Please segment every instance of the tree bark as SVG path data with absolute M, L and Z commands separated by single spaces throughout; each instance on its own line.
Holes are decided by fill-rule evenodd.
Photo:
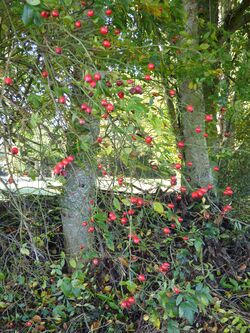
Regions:
M 74 164 L 69 174 L 65 188 L 65 192 L 62 201 L 62 220 L 65 245 L 65 251 L 68 258 L 73 258 L 78 255 L 82 247 L 86 250 L 91 246 L 92 234 L 87 232 L 90 218 L 90 199 L 93 198 L 93 193 L 95 185 L 95 175 L 93 171 L 90 167 L 85 167 L 84 170 Z M 83 228 L 82 224 L 83 221 L 88 222 L 88 226 Z
M 62 201 L 62 220 L 65 245 L 65 251 L 68 259 L 76 257 L 78 255 L 82 247 L 86 252 L 93 244 L 93 234 L 88 232 L 90 225 L 91 209 L 90 200 L 93 199 L 93 195 L 95 190 L 96 176 L 95 169 L 92 164 L 91 158 L 92 154 L 83 153 L 77 144 L 78 138 L 75 138 L 69 131 L 67 139 L 68 151 L 70 152 L 77 150 L 82 162 L 83 168 L 74 163 L 72 167 L 67 169 L 67 181 L 64 194 Z M 89 142 L 90 148 L 98 136 L 100 131 L 99 122 L 94 116 L 90 115 L 88 120 L 82 130 L 85 135 L 89 137 Z M 82 99 L 86 97 L 80 89 L 79 87 L 73 84 L 74 102 L 78 105 L 80 104 Z M 73 76 L 77 80 L 81 80 L 81 70 L 76 68 L 75 67 Z M 84 227 L 81 223 L 85 221 L 89 224 Z
M 199 186 L 205 186 L 213 183 L 213 179 L 210 166 L 206 140 L 202 135 L 205 131 L 205 105 L 203 92 L 201 85 L 195 90 L 189 88 L 189 80 L 187 79 L 182 82 L 180 86 L 180 99 L 183 110 L 186 105 L 192 105 L 195 110 L 191 113 L 184 110 L 182 119 L 183 121 L 183 132 L 185 143 L 185 157 L 186 161 L 191 161 L 193 165 L 190 171 L 191 183 L 194 187 Z M 193 37 L 193 43 L 198 44 L 198 22 L 197 18 L 198 10 L 198 3 L 194 0 L 184 0 L 183 2 L 187 17 L 185 31 Z M 202 133 L 198 134 L 194 131 L 197 126 L 201 127 Z

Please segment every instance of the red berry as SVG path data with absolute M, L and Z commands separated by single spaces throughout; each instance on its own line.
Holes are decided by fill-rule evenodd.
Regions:
M 176 93 L 176 91 L 172 89 L 169 90 L 169 95 L 170 97 L 174 97 Z
M 146 136 L 148 137 L 145 137 L 145 141 L 147 144 L 151 144 L 153 140 L 154 139 L 150 136 Z
M 81 26 L 81 21 L 76 21 L 75 23 L 75 27 L 78 28 L 82 27 Z
M 121 80 L 117 80 L 116 83 L 117 86 L 122 86 L 123 85 L 123 81 Z
M 193 199 L 197 199 L 198 197 L 198 193 L 195 191 L 191 193 L 192 200 Z
M 84 227 L 87 226 L 88 222 L 87 224 L 87 221 L 83 221 L 85 222 L 82 222 L 82 226 Z
M 197 133 L 201 133 L 201 128 L 199 126 L 195 128 L 195 132 Z
M 128 222 L 128 219 L 126 217 L 122 217 L 121 220 L 121 224 L 124 225 Z
M 121 92 L 117 92 L 119 93 L 117 94 L 120 99 L 123 99 L 124 97 L 124 92 L 123 91 L 119 91 Z
M 62 48 L 61 47 L 57 47 L 56 46 L 55 51 L 57 54 L 61 54 L 62 52 Z
M 105 48 L 110 48 L 111 46 L 111 45 L 110 41 L 106 40 L 104 40 L 102 44 Z
M 108 103 L 107 100 L 101 100 L 101 105 L 105 107 L 109 104 Z
M 135 244 L 139 244 L 140 242 L 140 241 L 139 237 L 135 236 L 133 237 L 133 241 Z
M 114 212 L 110 212 L 109 214 L 109 218 L 112 222 L 113 221 L 117 220 L 117 217 Z
M 65 166 L 66 166 L 70 163 L 69 162 L 67 158 L 64 159 L 60 162 Z
M 182 186 L 180 188 L 180 192 L 182 193 L 186 193 L 187 190 L 186 187 Z
M 134 304 L 135 302 L 135 298 L 132 296 L 127 299 L 129 300 L 127 300 L 130 305 Z
M 60 98 L 59 96 L 58 102 L 61 104 L 65 104 L 66 102 L 66 97 L 65 96 L 61 96 Z
M 95 229 L 94 227 L 89 227 L 88 230 L 89 233 L 93 233 Z
M 99 264 L 99 260 L 96 258 L 95 257 L 92 261 L 92 262 L 94 266 L 98 266 Z
M 84 125 L 86 123 L 84 119 L 83 118 L 79 118 L 79 123 L 80 125 Z
M 74 161 L 75 157 L 72 155 L 71 155 L 67 157 L 67 159 L 70 163 Z
M 116 35 L 118 35 L 122 32 L 120 30 L 116 28 L 114 31 L 115 36 Z
M 178 295 L 179 293 L 180 295 L 180 289 L 176 287 L 174 287 L 173 290 L 174 293 Z
M 108 30 L 109 31 L 107 26 L 102 26 L 100 29 L 100 33 L 104 35 L 108 34 Z
M 55 9 L 55 10 L 52 11 L 51 14 L 52 17 L 59 17 L 59 11 Z
M 112 15 L 112 13 L 113 13 L 111 9 L 107 9 L 106 11 L 105 9 L 105 14 L 108 16 Z
M 42 11 L 40 14 L 41 17 L 44 18 L 48 18 L 50 15 L 51 14 L 47 11 Z
M 168 206 L 168 208 L 173 209 L 174 208 L 174 204 L 172 203 L 170 203 L 166 206 Z
M 129 306 L 128 302 L 124 300 L 124 301 L 121 302 L 121 308 L 125 309 L 125 308 L 129 307 Z
M 150 81 L 151 80 L 151 76 L 148 74 L 146 74 L 144 78 L 145 78 L 146 81 Z
M 96 82 L 95 81 L 91 81 L 93 82 L 90 82 L 90 86 L 93 88 L 97 87 L 96 86 Z
M 92 108 L 88 107 L 87 107 L 85 111 L 86 113 L 91 114 L 92 112 Z
M 88 107 L 89 106 L 85 103 L 83 103 L 82 105 L 81 103 L 81 108 L 82 110 L 86 110 Z
M 127 214 L 131 216 L 135 214 L 135 210 L 133 209 L 130 209 L 130 211 L 129 209 L 127 213 L 129 213 Z
M 97 137 L 96 142 L 97 140 L 97 143 L 101 144 L 103 140 L 103 138 L 101 137 Z
M 181 238 L 185 241 L 186 241 L 190 238 L 187 236 L 185 236 Z
M 205 121 L 207 122 L 211 122 L 213 120 L 213 116 L 210 114 L 205 116 Z
M 88 83 L 91 83 L 93 80 L 92 76 L 90 74 L 86 74 L 84 77 L 84 81 Z
M 30 321 L 29 321 L 25 323 L 26 328 L 27 327 L 31 327 L 32 326 L 32 322 Z
M 17 155 L 19 151 L 18 147 L 14 146 L 15 147 L 11 147 L 11 152 L 13 155 Z
M 183 222 L 183 218 L 182 217 L 178 217 L 178 222 L 181 223 Z
M 194 110 L 192 105 L 188 105 L 187 104 L 186 109 L 188 112 L 193 112 Z
M 136 204 L 138 202 L 138 198 L 136 197 L 131 197 L 130 200 L 131 204 Z
M 93 76 L 96 81 L 102 80 L 100 79 L 102 78 L 100 73 L 95 73 L 94 76 Z
M 139 274 L 138 277 L 137 277 L 140 282 L 145 282 L 146 280 L 146 279 L 145 275 L 141 274 Z
M 7 85 L 12 85 L 13 84 L 13 80 L 9 77 L 5 77 L 7 78 L 4 78 L 4 83 Z
M 183 141 L 179 141 L 177 144 L 178 148 L 184 148 L 185 144 Z
M 121 177 L 117 179 L 118 184 L 121 186 L 123 184 L 123 180 L 124 181 L 122 177 Z
M 171 230 L 167 227 L 166 226 L 163 230 L 164 234 L 169 235 L 171 232 Z
M 89 17 L 93 17 L 94 15 L 94 11 L 91 9 L 90 8 L 87 12 L 87 16 Z
M 193 163 L 189 161 L 188 160 L 187 165 L 188 167 L 192 167 Z
M 47 71 L 43 71 L 41 74 L 43 78 L 47 78 L 48 76 L 48 72 Z
M 218 172 L 220 170 L 218 166 L 216 166 L 212 169 L 216 172 Z
M 155 66 L 153 63 L 149 63 L 148 66 L 149 71 L 150 70 L 154 70 Z
M 208 133 L 204 133 L 203 135 L 206 139 L 208 137 Z
M 176 162 L 175 167 L 177 170 L 181 169 L 181 164 L 180 163 L 177 163 Z
M 106 109 L 109 113 L 113 111 L 114 111 L 114 105 L 110 103 L 108 103 L 106 107 Z

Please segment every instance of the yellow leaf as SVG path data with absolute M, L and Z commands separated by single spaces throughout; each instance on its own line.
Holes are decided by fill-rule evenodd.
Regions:
M 193 89 L 194 85 L 193 86 L 193 82 L 189 82 L 188 87 L 189 89 Z

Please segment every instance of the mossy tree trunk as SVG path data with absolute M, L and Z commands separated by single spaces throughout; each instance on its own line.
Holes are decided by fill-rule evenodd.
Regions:
M 199 134 L 195 133 L 195 129 L 198 125 L 204 134 L 205 130 L 205 104 L 202 86 L 197 86 L 196 90 L 189 88 L 190 80 L 186 79 L 180 84 L 180 100 L 183 112 L 182 118 L 183 128 L 183 134 L 185 142 L 185 160 L 194 163 L 190 171 L 191 183 L 194 187 L 199 186 L 205 186 L 213 183 L 213 177 L 211 171 L 206 140 L 201 133 Z M 194 47 L 196 46 L 199 40 L 198 21 L 198 1 L 194 0 L 184 0 L 183 3 L 187 18 L 186 23 L 185 30 L 192 38 Z M 193 113 L 185 111 L 185 106 L 192 105 L 194 109 Z

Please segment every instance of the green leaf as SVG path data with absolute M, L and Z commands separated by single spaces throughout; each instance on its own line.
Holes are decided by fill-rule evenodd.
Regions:
M 202 248 L 202 241 L 200 239 L 196 239 L 194 245 L 197 252 L 198 253 L 200 253 Z
M 112 251 L 116 250 L 115 249 L 113 239 L 112 240 L 111 236 L 107 237 L 105 235 L 106 244 L 109 250 L 110 249 Z
M 41 1 L 39 0 L 26 0 L 26 2 L 30 5 L 35 6 L 39 5 Z
M 121 200 L 124 205 L 126 206 L 130 206 L 130 201 L 129 200 L 124 198 L 124 199 Z
M 160 329 L 160 327 L 161 323 L 157 313 L 155 311 L 150 317 L 149 319 L 150 321 L 156 329 Z
M 179 309 L 179 315 L 182 319 L 183 318 L 187 319 L 190 324 L 192 324 L 194 320 L 194 315 L 196 311 L 191 303 L 187 302 L 184 302 L 180 304 Z
M 76 268 L 77 264 L 75 259 L 70 259 L 69 264 L 70 262 L 70 266 L 73 268 Z
M 201 50 L 205 50 L 209 48 L 209 44 L 205 43 L 203 43 L 199 45 L 199 49 Z
M 155 202 L 154 201 L 153 206 L 154 211 L 155 211 L 160 214 L 163 214 L 164 212 L 164 208 L 160 202 Z
M 178 296 L 176 300 L 176 304 L 177 306 L 181 304 L 179 303 L 181 303 L 183 299 L 183 295 L 178 295 Z
M 114 198 L 113 201 L 113 206 L 116 208 L 114 209 L 121 210 L 121 208 L 119 200 L 116 198 Z
M 129 280 L 130 281 L 121 281 L 120 284 L 121 286 L 125 285 L 127 288 L 129 292 L 134 293 L 136 291 L 137 287 L 137 285 L 133 282 Z
M 25 244 L 20 250 L 21 254 L 26 255 L 28 256 L 30 253 L 30 251 L 26 248 Z
M 25 25 L 27 25 L 31 24 L 33 19 L 34 13 L 33 9 L 30 6 L 26 5 L 25 4 L 22 15 L 22 20 Z
M 169 320 L 168 323 L 167 328 L 167 332 L 170 333 L 180 333 L 179 326 L 178 322 L 173 320 Z

